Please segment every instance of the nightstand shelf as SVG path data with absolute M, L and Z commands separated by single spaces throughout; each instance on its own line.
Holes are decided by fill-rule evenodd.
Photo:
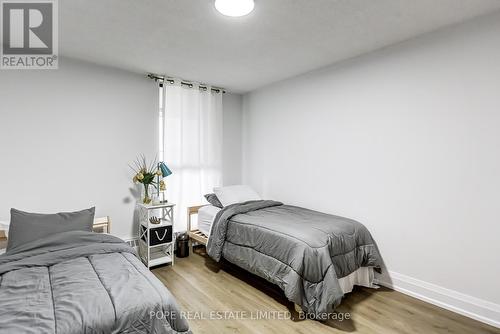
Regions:
M 167 264 L 174 264 L 175 234 L 173 233 L 174 221 L 174 210 L 175 204 L 171 203 L 167 203 L 159 205 L 150 205 L 138 204 L 139 214 L 139 241 L 138 245 L 139 256 L 143 263 L 149 268 L 160 265 Z M 149 221 L 153 216 L 161 221 L 159 224 L 154 224 Z
M 139 253 L 140 257 L 143 262 L 148 268 L 164 264 L 174 263 L 173 256 L 173 251 L 174 247 L 172 242 L 153 246 L 149 246 L 149 259 L 148 256 L 148 248 L 147 243 L 140 239 L 139 244 Z

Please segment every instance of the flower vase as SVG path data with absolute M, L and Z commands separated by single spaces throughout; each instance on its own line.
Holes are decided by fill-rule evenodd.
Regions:
M 150 193 L 149 184 L 144 184 L 144 189 L 142 199 L 142 203 L 147 205 L 151 204 L 152 200 L 151 196 L 150 198 Z

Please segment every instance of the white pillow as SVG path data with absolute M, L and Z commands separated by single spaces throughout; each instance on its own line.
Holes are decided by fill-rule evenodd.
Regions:
M 0 221 L 0 230 L 3 230 L 5 234 L 5 235 L 8 239 L 8 234 L 9 230 L 10 222 L 6 222 Z
M 261 197 L 250 187 L 246 185 L 234 185 L 232 186 L 220 187 L 214 188 L 214 192 L 221 203 L 224 207 L 232 204 L 237 203 L 254 200 L 261 200 Z

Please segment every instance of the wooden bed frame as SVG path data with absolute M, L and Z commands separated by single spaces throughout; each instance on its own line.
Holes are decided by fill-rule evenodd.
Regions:
M 3 230 L 1 230 L 0 233 L 0 250 L 2 250 L 2 252 L 0 252 L 0 255 L 6 249 L 7 243 L 7 239 Z
M 193 240 L 198 243 L 202 244 L 206 246 L 208 241 L 208 239 L 202 232 L 197 229 L 192 229 L 191 224 L 191 219 L 192 215 L 197 214 L 198 214 L 199 209 L 205 206 L 206 205 L 199 205 L 201 206 L 197 206 L 189 207 L 187 209 L 187 220 L 188 218 L 187 226 L 188 234 L 191 239 L 192 239 L 191 244 L 193 247 Z
M 104 216 L 106 217 L 102 217 L 94 219 L 93 229 L 95 233 L 101 231 L 101 233 L 105 233 L 109 234 L 111 230 L 111 220 L 109 216 Z

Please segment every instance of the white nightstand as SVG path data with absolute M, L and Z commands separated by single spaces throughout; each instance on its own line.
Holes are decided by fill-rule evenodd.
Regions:
M 142 261 L 148 268 L 159 265 L 171 263 L 174 266 L 174 260 L 175 234 L 173 233 L 174 223 L 174 210 L 175 204 L 171 203 L 156 205 L 150 205 L 138 204 L 139 212 L 139 255 Z M 160 224 L 152 224 L 149 219 L 156 216 L 160 220 Z

